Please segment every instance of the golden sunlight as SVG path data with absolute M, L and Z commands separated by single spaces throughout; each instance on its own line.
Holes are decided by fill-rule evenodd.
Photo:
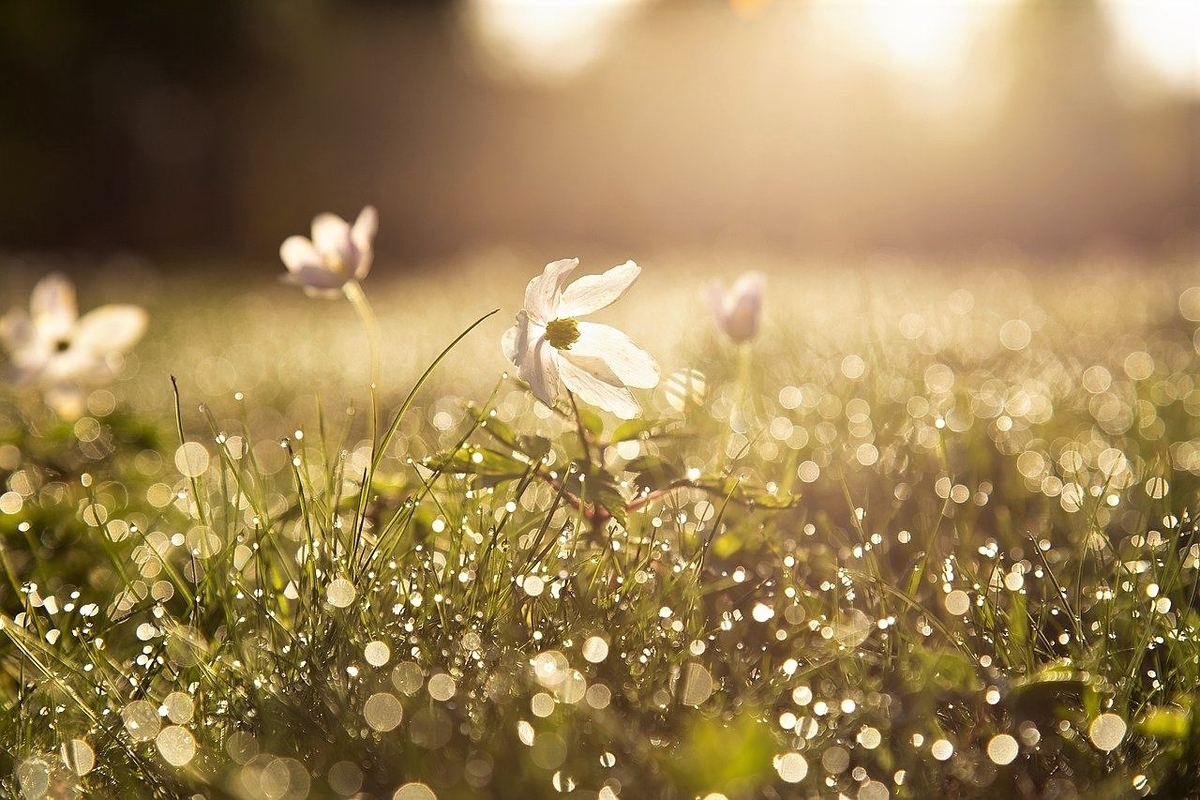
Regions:
M 997 3 L 971 3 L 960 0 L 913 0 L 901 3 L 890 0 L 862 0 L 854 3 L 826 3 L 819 6 L 846 15 L 855 32 L 858 46 L 867 54 L 889 65 L 917 70 L 952 69 L 963 60 L 975 30 L 995 11 Z
M 467 0 L 464 9 L 464 24 L 477 49 L 483 67 L 494 76 L 556 83 L 577 74 L 596 60 L 604 51 L 608 38 L 615 28 L 630 15 L 641 0 Z
M 1108 0 L 1106 6 L 1114 26 L 1119 46 L 1135 60 L 1147 67 L 1157 79 L 1164 80 L 1174 87 L 1195 94 L 1200 94 L 1200 4 L 1194 0 Z

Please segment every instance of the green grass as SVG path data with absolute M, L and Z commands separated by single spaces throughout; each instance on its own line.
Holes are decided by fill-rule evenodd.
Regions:
M 774 265 L 763 333 L 742 355 L 717 336 L 687 275 L 731 275 L 730 262 L 646 258 L 644 279 L 606 316 L 674 371 L 697 368 L 708 384 L 703 400 L 675 410 L 661 389 L 640 394 L 647 416 L 631 425 L 598 414 L 548 413 L 505 370 L 497 340 L 518 306 L 529 264 L 386 284 L 381 266 L 365 286 L 384 328 L 378 434 L 373 442 L 365 338 L 348 303 L 308 301 L 287 286 L 233 287 L 197 306 L 183 283 L 137 298 L 116 298 L 117 285 L 90 286 L 91 297 L 147 302 L 155 325 L 132 359 L 137 373 L 103 391 L 81 421 L 61 422 L 15 391 L 0 397 L 0 537 L 6 579 L 0 589 L 0 786 L 12 795 L 287 797 L 660 797 L 1185 796 L 1200 787 L 1200 728 L 1194 718 L 1200 663 L 1195 512 L 1200 481 L 1200 386 L 1192 276 L 1168 266 L 1143 272 L 1078 265 L 1041 276 L 986 262 L 955 270 L 879 264 L 854 274 Z M 415 391 L 420 375 L 457 335 L 494 307 Z

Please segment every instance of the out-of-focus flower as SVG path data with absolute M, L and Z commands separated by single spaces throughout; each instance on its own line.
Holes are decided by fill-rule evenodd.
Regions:
M 566 286 L 567 278 L 580 262 L 576 258 L 552 262 L 526 286 L 524 307 L 517 315 L 516 324 L 506 331 L 502 339 L 503 354 L 518 367 L 520 377 L 529 384 L 536 397 L 549 406 L 558 398 L 559 381 L 578 397 L 625 420 L 639 415 L 641 408 L 627 387 L 650 388 L 658 384 L 660 372 L 655 360 L 620 331 L 607 325 L 578 321 L 579 317 L 606 307 L 622 297 L 642 271 L 632 260 L 600 274 L 583 277 Z
M 363 280 L 370 271 L 373 257 L 373 241 L 378 225 L 377 211 L 368 204 L 360 213 L 352 226 L 336 214 L 324 213 L 315 217 L 312 224 L 312 239 L 297 235 L 285 239 L 280 248 L 280 257 L 289 271 L 283 280 L 301 286 L 309 296 L 333 297 L 340 293 L 347 282 Z
M 19 385 L 34 386 L 42 391 L 47 403 L 62 416 L 77 416 L 82 410 L 85 387 L 104 383 L 112 379 L 121 354 L 132 348 L 145 332 L 148 320 L 145 310 L 134 305 L 116 304 L 103 305 L 78 318 L 74 285 L 62 275 L 52 274 L 39 281 L 33 289 L 29 313 L 16 307 L 0 318 L 0 344 L 8 353 L 14 381 Z
M 758 272 L 748 272 L 743 274 L 727 289 L 721 281 L 715 281 L 708 286 L 707 294 L 718 328 L 735 343 L 743 343 L 755 337 L 758 330 L 765 284 L 764 276 Z

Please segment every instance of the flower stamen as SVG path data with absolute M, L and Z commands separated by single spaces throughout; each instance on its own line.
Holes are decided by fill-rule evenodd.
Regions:
M 546 326 L 546 339 L 551 346 L 559 350 L 568 350 L 580 337 L 577 321 L 572 318 L 562 318 L 550 321 Z

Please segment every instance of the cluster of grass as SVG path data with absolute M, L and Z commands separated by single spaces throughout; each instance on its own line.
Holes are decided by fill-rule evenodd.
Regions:
M 287 435 L 261 431 L 253 398 L 228 393 L 201 406 L 181 390 L 177 419 L 116 403 L 121 386 L 94 394 L 83 418 L 63 422 L 17 395 L 0 399 L 0 561 L 0 787 L 16 796 L 400 797 L 667 797 L 1182 796 L 1200 788 L 1198 567 L 1200 544 L 1193 515 L 1200 473 L 1200 357 L 1193 342 L 1200 295 L 1168 277 L 1064 274 L 1043 293 L 1014 271 L 982 270 L 976 275 L 923 275 L 924 286 L 902 295 L 842 277 L 820 287 L 775 274 L 764 335 L 738 352 L 706 332 L 674 344 L 661 389 L 645 393 L 646 417 L 631 424 L 583 411 L 547 411 L 514 379 L 458 380 L 479 366 L 450 357 L 428 384 L 406 377 L 411 394 L 385 395 L 376 410 L 357 390 L 275 413 Z M 489 337 L 491 319 L 465 335 L 460 348 Z

